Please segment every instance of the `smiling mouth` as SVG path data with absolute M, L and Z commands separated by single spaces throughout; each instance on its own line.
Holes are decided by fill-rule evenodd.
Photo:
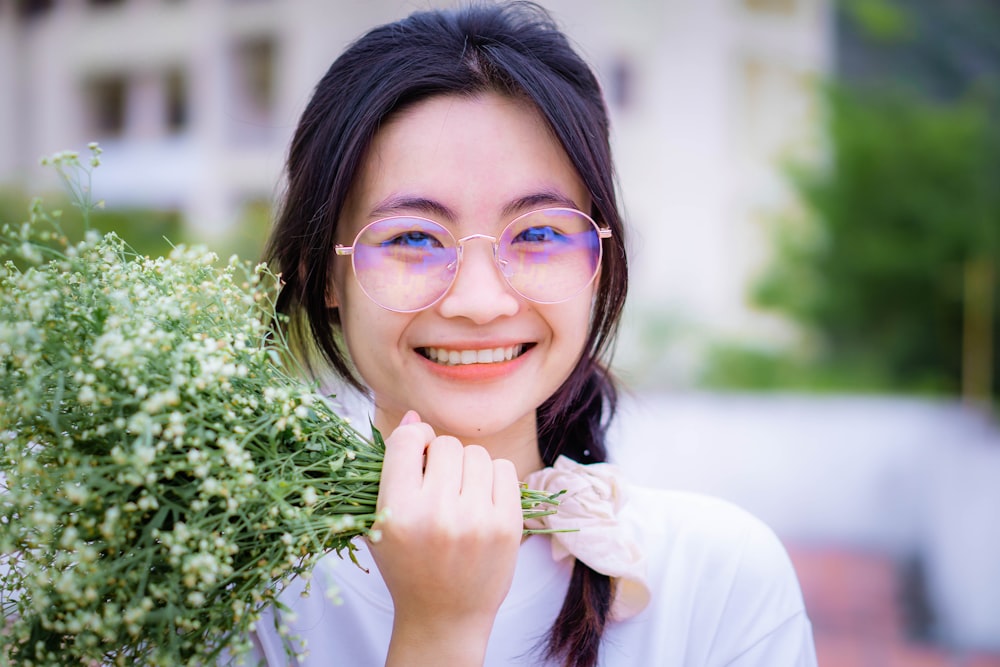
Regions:
M 429 347 L 417 348 L 417 352 L 426 358 L 436 363 L 448 366 L 503 363 L 518 358 L 534 344 L 518 344 L 512 346 L 481 349 L 473 349 L 461 350 Z

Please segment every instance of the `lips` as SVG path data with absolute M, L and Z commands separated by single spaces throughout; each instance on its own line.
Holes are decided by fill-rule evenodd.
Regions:
M 533 344 L 522 344 L 509 346 L 475 349 L 461 349 L 430 347 L 417 348 L 418 353 L 433 362 L 446 366 L 458 366 L 496 364 L 510 361 L 519 357 Z

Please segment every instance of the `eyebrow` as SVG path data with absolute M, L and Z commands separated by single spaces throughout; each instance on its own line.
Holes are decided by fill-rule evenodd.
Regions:
M 391 195 L 374 206 L 370 213 L 373 218 L 379 218 L 415 212 L 436 219 L 442 219 L 452 222 L 456 221 L 458 216 L 451 208 L 436 200 L 424 197 L 405 195 Z M 503 218 L 513 217 L 517 214 L 540 207 L 562 207 L 578 209 L 579 205 L 569 197 L 555 189 L 547 189 L 523 196 L 508 202 L 501 211 Z
M 504 217 L 510 217 L 522 212 L 542 207 L 558 207 L 578 209 L 579 205 L 569 197 L 556 190 L 543 190 L 514 200 L 506 205 L 502 212 Z
M 416 212 L 433 217 L 442 217 L 450 221 L 454 221 L 456 217 L 451 209 L 438 201 L 422 197 L 402 195 L 391 195 L 377 204 L 371 211 L 371 217 L 383 217 L 397 215 L 407 212 Z

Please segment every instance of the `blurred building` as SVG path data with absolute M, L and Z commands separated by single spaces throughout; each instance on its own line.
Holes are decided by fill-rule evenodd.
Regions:
M 321 74 L 347 43 L 371 26 L 438 2 L 404 0 L 0 0 L 0 183 L 14 183 L 35 192 L 46 182 L 36 163 L 40 156 L 100 140 L 106 155 L 97 180 L 98 194 L 112 206 L 141 205 L 179 209 L 199 235 L 208 240 L 228 233 L 247 207 L 272 200 L 278 190 L 283 157 L 298 115 Z M 683 374 L 684 360 L 655 355 L 655 364 L 640 358 L 659 328 L 679 322 L 691 330 L 726 333 L 768 332 L 767 323 L 746 307 L 746 287 L 765 259 L 767 241 L 760 221 L 786 204 L 778 161 L 797 148 L 817 146 L 813 85 L 830 64 L 831 22 L 825 0 L 544 0 L 598 72 L 610 102 L 624 208 L 633 226 L 633 293 L 622 360 L 640 362 L 647 372 Z M 683 357 L 685 345 L 671 346 Z

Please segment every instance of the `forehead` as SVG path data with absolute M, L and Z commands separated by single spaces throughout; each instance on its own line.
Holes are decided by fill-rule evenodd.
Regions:
M 569 204 L 587 211 L 589 196 L 574 166 L 542 115 L 531 103 L 519 98 L 484 92 L 474 96 L 442 95 L 424 100 L 392 116 L 377 133 L 361 165 L 347 208 L 348 224 L 355 227 L 385 214 L 385 202 L 422 200 L 436 202 L 459 218 L 494 219 L 516 202 L 540 192 L 557 193 Z

